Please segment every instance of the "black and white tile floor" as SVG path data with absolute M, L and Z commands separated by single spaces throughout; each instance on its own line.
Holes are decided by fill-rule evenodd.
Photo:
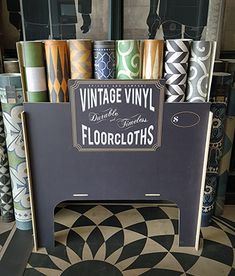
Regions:
M 214 218 L 211 226 L 201 230 L 201 246 L 199 252 L 192 248 L 178 248 L 178 210 L 175 206 L 163 205 L 146 206 L 108 205 L 71 205 L 56 209 L 55 218 L 55 235 L 56 245 L 54 250 L 47 250 L 43 248 L 36 252 L 32 252 L 24 272 L 25 276 L 34 276 L 41 275 L 52 276 L 56 275 L 69 276 L 77 275 L 82 276 L 135 276 L 139 275 L 150 276 L 192 275 L 197 276 L 235 276 L 235 206 L 226 206 L 225 217 Z
M 3 250 L 4 252 L 7 246 L 8 240 L 10 239 L 11 233 L 12 231 L 13 233 L 13 229 L 15 225 L 15 223 L 13 222 L 9 223 L 5 223 L 1 222 L 1 216 L 0 219 L 0 259 L 1 261 L 1 256 L 3 256 Z

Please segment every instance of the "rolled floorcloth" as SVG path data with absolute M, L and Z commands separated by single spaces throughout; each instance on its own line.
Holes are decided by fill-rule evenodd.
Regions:
M 92 41 L 88 39 L 75 39 L 73 40 L 69 40 L 70 65 L 71 75 L 71 79 L 91 79 L 93 75 L 92 56 Z
M 23 104 L 22 89 L 20 86 L 20 74 L 12 74 L 10 78 L 9 74 L 2 74 L 7 76 L 3 77 L 0 74 L 0 79 L 4 77 L 5 85 L 5 93 L 6 94 L 2 93 L 1 101 L 4 127 L 6 138 L 6 142 L 8 157 L 11 184 L 13 199 L 14 211 L 16 222 L 16 228 L 23 230 L 27 230 L 32 228 L 31 217 L 30 199 L 29 192 L 25 153 L 23 137 L 21 117 L 21 113 L 23 110 Z
M 185 102 L 185 94 L 187 81 L 187 77 L 188 65 L 190 53 L 191 40 L 185 39 L 175 39 L 177 40 L 172 39 L 166 41 L 165 64 L 165 72 L 164 76 L 166 80 L 166 102 Z
M 211 86 L 212 77 L 213 73 L 214 62 L 216 49 L 216 42 L 208 41 L 193 41 L 191 45 L 191 56 L 189 62 L 189 68 L 187 84 L 186 97 L 186 102 L 204 102 L 208 101 L 209 93 Z
M 29 41 L 25 42 L 19 42 L 17 45 L 18 53 L 18 57 L 20 65 L 22 77 L 22 81 L 25 85 L 24 90 L 25 88 L 25 97 L 26 97 L 25 101 L 32 102 L 48 102 L 48 93 L 46 75 L 45 61 L 45 57 L 44 44 L 39 41 Z
M 142 78 L 145 79 L 160 79 L 162 78 L 163 70 L 163 63 L 164 45 L 164 41 L 162 40 L 144 40 L 143 45 L 143 59 L 142 74 Z
M 207 167 L 205 187 L 203 201 L 202 216 L 202 220 L 201 225 L 204 227 L 209 225 L 211 221 L 214 212 L 214 208 L 218 183 L 218 178 L 219 166 L 222 155 L 223 149 L 224 131 L 226 115 L 226 107 L 227 107 L 225 103 L 212 103 L 211 107 L 211 111 L 213 114 L 213 120 L 210 140 L 208 162 Z
M 48 82 L 49 94 L 50 102 L 56 103 L 63 102 L 68 102 L 68 83 L 69 75 L 68 54 L 67 41 L 63 40 L 45 40 L 46 59 L 47 69 Z
M 232 152 L 233 142 L 234 142 L 235 122 L 235 117 L 233 116 L 228 116 L 225 123 L 225 131 L 224 142 L 223 153 L 220 162 L 219 166 L 218 179 L 218 185 L 215 202 L 215 207 L 214 214 L 218 216 L 222 215 L 224 208 L 225 198 L 227 186 L 229 171 Z
M 116 60 L 115 45 L 115 41 L 109 40 L 105 41 L 94 41 L 94 51 L 93 49 L 94 56 L 93 54 L 94 60 L 94 75 L 95 79 L 114 79 L 116 74 Z
M 140 41 L 136 40 L 120 40 L 116 41 L 116 54 L 117 58 L 116 71 L 116 78 L 119 79 L 137 79 L 141 78 L 141 48 Z
M 11 222 L 15 220 L 14 213 L 13 199 L 12 192 L 9 167 L 8 159 L 5 136 L 3 120 L 2 113 L 2 108 L 0 104 L 0 151 L 1 155 L 0 162 L 0 211 L 2 219 L 2 221 L 7 223 Z

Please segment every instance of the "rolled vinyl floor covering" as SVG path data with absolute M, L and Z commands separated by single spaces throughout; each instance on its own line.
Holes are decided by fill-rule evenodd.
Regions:
M 162 79 L 163 69 L 164 47 L 164 41 L 162 40 L 144 40 L 143 43 L 143 57 L 142 74 L 142 78 L 145 79 Z
M 94 47 L 93 51 L 94 55 L 93 54 L 94 60 L 94 75 L 95 79 L 99 79 L 103 80 L 108 79 L 115 79 L 116 73 L 116 58 L 115 45 L 115 41 L 94 41 Z
M 93 71 L 92 50 L 93 46 L 92 45 L 92 41 L 88 39 L 76 39 L 74 40 L 69 40 L 70 65 L 71 73 L 71 79 L 91 79 L 93 76 Z
M 190 53 L 191 40 L 185 39 L 179 39 L 173 40 L 166 40 L 165 63 L 165 72 L 164 77 L 166 80 L 166 102 L 185 102 L 185 94 L 186 90 L 187 78 L 188 65 Z
M 214 56 L 215 48 L 215 42 L 207 41 L 194 41 L 191 45 L 191 56 L 189 62 L 189 68 L 187 85 L 186 96 L 186 102 L 206 102 L 208 99 L 208 95 L 210 90 L 213 71 Z
M 116 41 L 116 54 L 117 58 L 116 71 L 116 78 L 119 79 L 137 79 L 141 78 L 141 46 L 140 41 L 136 40 L 120 40 Z
M 67 41 L 63 40 L 46 40 L 45 43 L 46 56 L 47 70 L 48 82 L 49 94 L 50 102 L 56 103 L 63 102 L 68 102 L 69 97 L 68 92 L 68 83 L 69 75 L 68 54 Z

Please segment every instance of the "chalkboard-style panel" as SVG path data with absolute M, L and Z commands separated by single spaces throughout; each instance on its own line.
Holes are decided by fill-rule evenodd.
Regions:
M 118 151 L 124 150 L 125 151 L 131 150 L 136 151 L 154 151 L 161 145 L 162 125 L 163 108 L 164 100 L 164 80 L 156 81 L 135 81 L 135 83 L 128 81 L 112 80 L 103 82 L 97 81 L 71 80 L 69 84 L 72 117 L 73 145 L 80 151 L 88 150 L 97 151 L 105 150 Z
M 54 241 L 54 208 L 58 203 L 67 200 L 120 201 L 157 200 L 169 200 L 176 203 L 180 209 L 179 237 L 181 246 L 198 246 L 200 229 L 201 207 L 204 188 L 203 181 L 205 165 L 205 158 L 207 154 L 205 145 L 208 141 L 209 134 L 208 126 L 210 103 L 196 104 L 190 103 L 164 104 L 162 140 L 162 145 L 157 151 L 149 152 L 142 151 L 128 152 L 81 152 L 72 146 L 72 126 L 70 104 L 66 103 L 55 104 L 45 103 L 26 103 L 24 107 L 29 145 L 30 159 L 35 212 L 35 220 L 37 228 L 37 240 L 39 246 L 53 247 Z M 184 127 L 179 127 L 171 121 L 173 117 L 177 121 L 177 115 L 181 112 L 195 114 L 200 117 L 199 122 Z M 178 116 L 178 124 L 182 126 L 180 122 Z M 194 123 L 196 117 L 192 116 Z

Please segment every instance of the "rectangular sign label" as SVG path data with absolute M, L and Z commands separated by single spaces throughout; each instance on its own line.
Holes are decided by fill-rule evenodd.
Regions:
M 164 94 L 164 80 L 154 81 L 143 80 L 133 81 L 113 80 L 107 81 L 85 80 L 69 80 L 70 99 L 72 118 L 73 146 L 82 151 L 88 150 L 105 151 L 126 151 L 130 150 L 135 151 L 155 151 L 161 144 L 162 118 L 163 114 Z

